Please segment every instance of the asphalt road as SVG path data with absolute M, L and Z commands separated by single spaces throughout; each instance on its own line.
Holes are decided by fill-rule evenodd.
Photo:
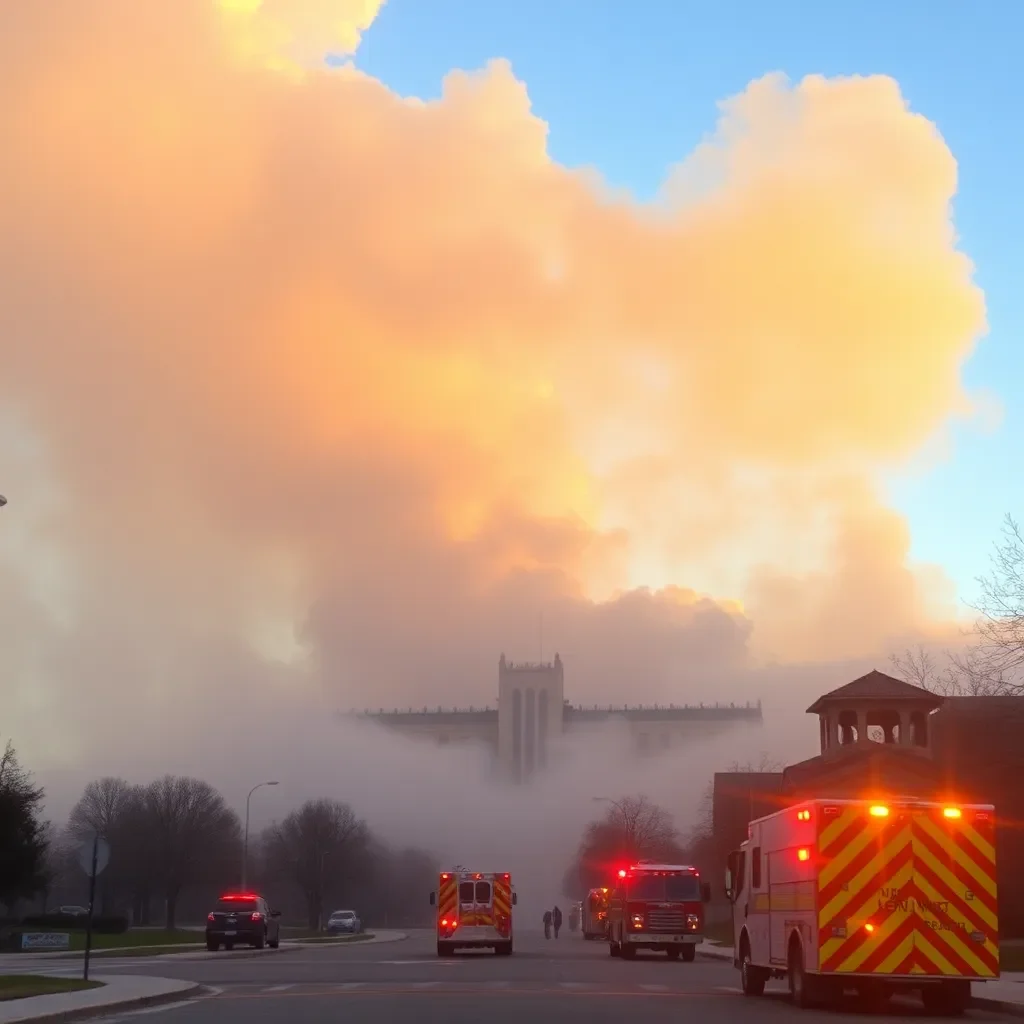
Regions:
M 195 980 L 214 990 L 213 994 L 175 1006 L 141 1011 L 147 1016 L 157 1013 L 161 1024 L 314 1024 L 339 1019 L 416 1024 L 426 1020 L 457 1024 L 478 1024 L 483 1018 L 494 1024 L 543 1024 L 557 1020 L 561 1024 L 620 1024 L 625 1016 L 642 1015 L 645 1024 L 679 1021 L 683 1016 L 707 1024 L 784 1021 L 811 1024 L 869 1017 L 854 1006 L 845 1011 L 796 1011 L 787 1000 L 782 984 L 773 982 L 764 998 L 747 999 L 739 992 L 737 972 L 727 963 L 702 957 L 689 964 L 648 953 L 631 962 L 609 958 L 606 945 L 586 942 L 569 932 L 546 942 L 541 932 L 518 932 L 514 956 L 506 958 L 487 953 L 461 953 L 450 959 L 437 958 L 432 932 L 413 933 L 404 941 L 339 947 L 282 949 L 253 956 L 240 952 L 209 954 L 187 959 L 176 956 L 96 961 L 97 974 L 134 973 Z M 925 1020 L 922 1010 L 910 1005 L 893 1015 L 870 1014 L 871 1021 Z M 965 1019 L 991 1022 L 1005 1019 L 997 1015 L 972 1010 Z M 73 965 L 48 961 L 47 973 L 73 973 Z M 108 1023 L 135 1021 L 141 1015 L 124 1013 L 104 1018 Z

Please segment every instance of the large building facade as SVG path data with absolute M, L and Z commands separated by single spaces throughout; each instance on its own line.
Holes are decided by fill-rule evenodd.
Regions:
M 516 664 L 501 654 L 498 665 L 498 689 L 496 706 L 460 708 L 384 709 L 361 712 L 357 717 L 372 720 L 405 735 L 441 745 L 474 741 L 490 748 L 506 776 L 523 783 L 547 767 L 552 751 L 562 734 L 596 734 L 613 722 L 626 728 L 633 746 L 639 755 L 653 756 L 700 738 L 704 739 L 741 725 L 760 726 L 762 719 L 760 702 L 755 704 L 575 706 L 565 697 L 564 664 L 556 652 L 553 662 Z

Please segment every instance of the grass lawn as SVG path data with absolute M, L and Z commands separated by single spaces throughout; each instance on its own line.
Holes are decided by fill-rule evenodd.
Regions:
M 320 935 L 311 935 L 301 941 L 312 943 L 340 943 L 365 941 L 374 938 L 374 934 L 369 932 L 364 932 L 353 935 L 340 935 L 336 936 Z
M 0 1001 L 6 1001 L 45 995 L 79 991 L 99 987 L 103 984 L 102 982 L 31 975 L 0 975 Z
M 117 934 L 101 933 L 94 933 L 92 937 L 92 950 L 98 950 L 125 947 L 174 946 L 185 944 L 202 945 L 204 941 L 204 933 L 195 931 L 169 931 L 158 929 L 136 929 Z M 75 950 L 85 950 L 85 932 L 70 932 L 70 949 Z
M 706 923 L 704 931 L 705 940 L 712 940 L 723 946 L 732 947 L 734 940 L 732 921 L 725 921 L 707 924 Z

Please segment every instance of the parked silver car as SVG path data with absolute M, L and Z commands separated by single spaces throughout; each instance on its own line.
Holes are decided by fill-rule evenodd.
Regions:
M 330 915 L 326 927 L 327 934 L 355 934 L 362 931 L 362 923 L 355 912 L 351 910 L 336 910 Z

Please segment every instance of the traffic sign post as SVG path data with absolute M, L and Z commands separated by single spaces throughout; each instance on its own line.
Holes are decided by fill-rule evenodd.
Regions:
M 89 976 L 96 879 L 109 863 L 110 846 L 97 832 L 90 841 L 83 842 L 78 849 L 78 861 L 83 870 L 89 875 L 89 893 L 83 978 L 87 981 Z

